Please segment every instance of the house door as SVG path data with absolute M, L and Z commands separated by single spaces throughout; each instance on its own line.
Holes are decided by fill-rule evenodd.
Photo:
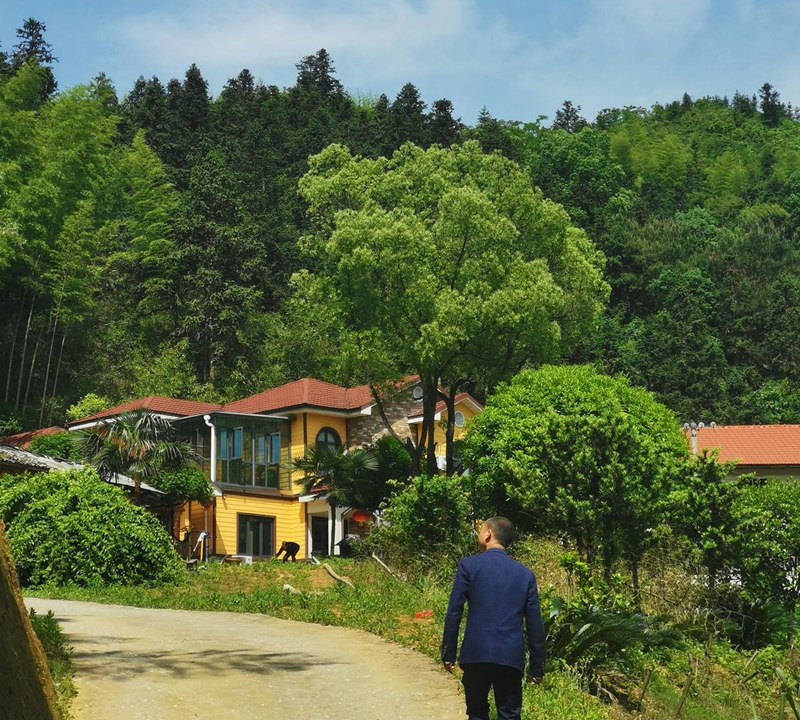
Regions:
M 311 532 L 312 546 L 311 551 L 314 556 L 325 556 L 329 555 L 329 528 L 327 516 L 311 516 Z
M 273 517 L 238 515 L 238 535 L 237 550 L 238 554 L 260 557 L 268 557 L 274 555 L 274 538 L 275 522 Z

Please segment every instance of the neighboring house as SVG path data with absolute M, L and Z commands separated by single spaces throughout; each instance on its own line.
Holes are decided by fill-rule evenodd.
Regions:
M 4 438 L 0 438 L 0 445 L 18 448 L 27 450 L 33 440 L 39 437 L 54 435 L 67 432 L 66 428 L 58 426 L 52 426 L 50 427 L 32 431 L 18 433 Z
M 29 472 L 35 472 L 78 469 L 84 466 L 79 463 L 38 454 L 13 446 L 2 444 L 0 448 L 0 475 L 18 475 Z M 144 483 L 140 484 L 140 496 L 138 502 L 146 507 L 160 509 L 162 504 L 161 498 L 164 494 L 159 490 Z M 117 475 L 106 480 L 109 484 L 119 486 L 129 492 L 134 491 L 135 483 L 131 478 L 123 475 Z
M 182 520 L 195 535 L 207 532 L 209 555 L 273 556 L 282 540 L 299 542 L 301 556 L 330 554 L 330 523 L 334 523 L 337 543 L 354 528 L 352 516 L 359 508 L 340 508 L 334 518 L 323 494 L 303 495 L 303 475 L 291 467 L 293 459 L 303 457 L 309 448 L 317 445 L 357 447 L 377 440 L 388 433 L 368 385 L 349 388 L 306 378 L 221 406 L 153 396 L 136 400 L 70 423 L 70 430 L 85 429 L 130 410 L 147 409 L 170 419 L 192 442 L 215 489 L 215 497 L 207 507 L 190 504 Z M 421 388 L 416 378 L 409 378 L 381 401 L 388 421 L 397 435 L 416 439 L 421 418 Z M 456 401 L 457 438 L 470 418 L 482 410 L 482 406 L 468 394 L 461 394 Z M 440 426 L 436 431 L 437 453 L 444 460 L 444 430 Z M 442 424 L 447 419 L 443 402 L 435 409 Z
M 713 426 L 699 427 L 694 431 L 686 431 L 694 453 L 700 454 L 704 451 L 719 450 L 719 462 L 734 462 L 738 463 L 730 475 L 734 477 L 754 473 L 757 478 L 779 477 L 784 478 L 800 478 L 800 425 L 745 425 L 741 426 Z

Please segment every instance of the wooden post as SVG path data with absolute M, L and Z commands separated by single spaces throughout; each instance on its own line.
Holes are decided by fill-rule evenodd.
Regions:
M 676 718 L 680 717 L 682 710 L 691 688 L 694 680 L 694 673 L 690 673 L 687 679 L 687 681 L 682 693 L 678 706 L 673 717 Z
M 642 686 L 638 700 L 638 704 L 640 708 L 643 702 L 643 699 L 651 681 L 653 673 L 653 668 L 649 667 L 646 671 L 644 682 Z

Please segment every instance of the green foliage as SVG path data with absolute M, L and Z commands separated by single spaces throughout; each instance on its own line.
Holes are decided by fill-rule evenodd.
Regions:
M 704 455 L 690 461 L 670 498 L 672 527 L 689 541 L 690 550 L 704 570 L 709 590 L 704 600 L 718 624 L 719 632 L 743 647 L 756 648 L 773 643 L 782 643 L 793 634 L 798 596 L 797 576 L 800 553 L 800 532 L 797 519 L 800 508 L 800 491 L 793 481 L 773 480 L 757 482 L 746 477 L 729 479 L 732 464 L 718 464 L 714 455 Z
M 28 585 L 60 584 L 93 585 L 107 583 L 136 584 L 158 584 L 175 581 L 182 569 L 169 537 L 154 516 L 144 509 L 131 505 L 121 490 L 102 482 L 93 470 L 82 469 L 18 477 L 6 476 L 0 479 L 0 517 L 7 525 L 7 532 L 21 583 Z
M 78 449 L 83 459 L 94 467 L 102 477 L 110 477 L 117 474 L 126 474 L 134 479 L 137 494 L 141 482 L 153 480 L 164 470 L 177 470 L 193 466 L 197 459 L 196 454 L 190 443 L 180 437 L 169 419 L 145 410 L 127 412 L 99 423 L 81 434 L 78 439 Z
M 108 398 L 93 393 L 89 393 L 68 408 L 66 413 L 68 420 L 73 421 L 87 417 L 103 411 L 114 405 Z
M 468 490 L 462 477 L 437 475 L 432 477 L 421 476 L 413 478 L 396 494 L 389 499 L 382 514 L 382 523 L 369 538 L 370 544 L 391 561 L 404 563 L 411 567 L 427 567 L 441 563 L 443 558 L 455 560 L 470 552 L 474 546 L 474 536 L 471 524 L 471 509 Z
M 743 584 L 753 597 L 778 603 L 793 614 L 800 599 L 800 487 L 794 479 L 784 480 L 774 479 L 764 482 L 747 485 L 741 488 L 733 504 L 732 512 L 737 524 L 738 541 L 741 549 L 739 566 L 743 574 Z
M 644 669 L 645 653 L 653 657 L 655 653 L 682 646 L 682 636 L 678 631 L 665 625 L 665 618 L 648 617 L 639 613 L 607 609 L 594 605 L 580 597 L 568 602 L 558 598 L 550 598 L 546 621 L 548 657 L 553 664 L 563 663 L 577 672 L 584 686 L 594 694 L 607 699 L 626 699 L 633 687 L 632 682 Z
M 293 467 L 304 474 L 303 480 L 305 493 L 317 492 L 324 493 L 333 513 L 340 506 L 360 508 L 371 501 L 373 492 L 371 487 L 374 471 L 378 470 L 378 460 L 369 450 L 361 449 L 349 450 L 341 446 L 333 448 L 323 445 L 316 445 L 307 450 L 305 456 L 293 459 Z M 335 524 L 331 522 L 330 545 L 332 549 L 335 544 Z
M 467 464 L 471 469 L 480 515 L 500 513 L 511 516 L 520 529 L 567 535 L 590 564 L 600 559 L 607 575 L 616 561 L 623 558 L 631 565 L 635 582 L 639 562 L 652 537 L 652 531 L 664 518 L 667 497 L 679 464 L 687 455 L 687 446 L 674 416 L 647 392 L 630 386 L 624 379 L 600 375 L 589 367 L 545 367 L 538 371 L 524 371 L 490 397 L 485 410 L 471 423 L 467 438 Z
M 52 611 L 48 611 L 45 615 L 37 614 L 35 610 L 30 608 L 29 615 L 32 626 L 41 644 L 48 662 L 48 667 L 56 689 L 59 710 L 63 720 L 68 720 L 71 716 L 69 709 L 69 703 L 76 694 L 76 689 L 73 682 L 74 668 L 72 661 L 73 649 L 69 644 L 66 636 L 61 627 L 56 620 Z
M 34 438 L 31 442 L 29 447 L 30 451 L 36 453 L 56 458 L 77 461 L 81 459 L 79 450 L 76 444 L 76 436 L 67 432 L 62 432 L 57 434 L 47 435 L 42 435 Z
M 308 204 L 313 230 L 303 238 L 303 246 L 316 270 L 297 277 L 294 288 L 301 297 L 294 307 L 339 319 L 343 335 L 342 350 L 356 354 L 350 363 L 362 378 L 388 379 L 386 367 L 417 372 L 424 387 L 422 441 L 427 450 L 427 474 L 436 472 L 433 442 L 435 394 L 442 383 L 454 394 L 468 381 L 489 387 L 523 364 L 556 359 L 597 323 L 608 289 L 601 276 L 602 257 L 583 232 L 572 226 L 562 208 L 543 198 L 517 166 L 499 155 L 485 155 L 475 141 L 448 149 L 423 149 L 407 143 L 389 159 L 370 160 L 354 156 L 342 145 L 332 145 L 309 160 L 310 170 L 299 182 L 300 192 Z
M 189 501 L 193 501 L 205 504 L 211 501 L 213 497 L 213 490 L 207 477 L 201 469 L 189 467 L 184 469 L 160 472 L 153 480 L 154 486 L 165 493 L 165 502 L 170 505 L 177 506 Z
M 670 525 L 684 537 L 688 539 L 706 571 L 708 586 L 712 591 L 723 573 L 734 566 L 738 558 L 738 550 L 736 544 L 740 538 L 740 532 L 732 510 L 739 491 L 738 481 L 727 479 L 735 464 L 717 462 L 717 454 L 704 452 L 701 456 L 692 457 L 678 477 L 669 499 Z

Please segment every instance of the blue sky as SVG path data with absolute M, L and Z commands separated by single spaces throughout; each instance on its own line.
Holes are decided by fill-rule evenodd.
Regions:
M 189 64 L 196 62 L 216 96 L 226 81 L 244 67 L 268 84 L 293 85 L 298 60 L 324 46 L 332 54 L 339 78 L 351 93 L 377 97 L 383 91 L 392 99 L 407 80 L 415 83 L 427 103 L 444 96 L 453 101 L 458 116 L 471 125 L 484 104 L 495 117 L 526 121 L 552 114 L 565 98 L 573 100 L 590 120 L 603 107 L 653 104 L 691 95 L 731 95 L 737 90 L 752 94 L 768 80 L 785 100 L 800 105 L 800 3 L 796 0 L 453 0 L 57 0 L 0 0 L 0 42 L 6 51 L 15 43 L 14 31 L 29 15 L 47 24 L 47 36 L 59 61 L 55 74 L 62 88 L 88 81 L 101 70 L 107 72 L 123 96 L 138 76 L 182 77 Z

